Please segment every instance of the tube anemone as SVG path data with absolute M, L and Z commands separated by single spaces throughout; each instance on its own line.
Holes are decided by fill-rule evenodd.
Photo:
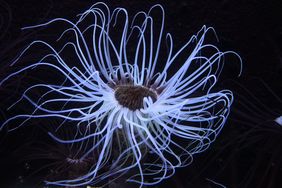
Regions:
M 106 4 L 100 2 L 95 4 L 79 16 L 78 21 L 74 23 L 64 18 L 57 18 L 43 24 L 22 28 L 27 29 L 50 26 L 56 23 L 62 23 L 62 27 L 68 25 L 56 42 L 63 41 L 63 46 L 59 49 L 42 40 L 37 40 L 31 43 L 16 60 L 13 65 L 31 48 L 44 46 L 51 50 L 42 59 L 11 74 L 1 81 L 1 85 L 12 77 L 28 70 L 51 68 L 53 74 L 59 74 L 65 78 L 64 82 L 57 84 L 41 83 L 33 85 L 27 88 L 20 99 L 14 103 L 12 107 L 25 100 L 33 106 L 33 113 L 17 115 L 5 121 L 1 126 L 2 128 L 15 119 L 24 119 L 16 128 L 21 126 L 29 120 L 40 118 L 59 118 L 63 120 L 62 124 L 75 125 L 79 133 L 72 139 L 64 140 L 53 134 L 49 133 L 52 138 L 62 144 L 92 144 L 81 156 L 81 160 L 91 157 L 94 150 L 98 155 L 96 161 L 85 175 L 74 179 L 66 179 L 46 183 L 51 185 L 68 186 L 97 185 L 106 178 L 117 177 L 135 168 L 140 172 L 130 177 L 126 181 L 139 183 L 141 188 L 144 185 L 154 185 L 173 175 L 176 168 L 189 165 L 193 159 L 193 155 L 202 152 L 208 148 L 218 135 L 226 122 L 233 99 L 232 91 L 226 90 L 213 92 L 213 87 L 216 83 L 224 64 L 224 55 L 233 54 L 239 57 L 234 51 L 221 52 L 216 46 L 205 42 L 206 35 L 210 32 L 215 33 L 213 28 L 204 26 L 179 49 L 175 51 L 173 38 L 170 33 L 164 33 L 165 14 L 162 5 L 155 5 L 147 12 L 138 12 L 130 22 L 127 11 L 123 8 L 115 8 L 112 12 Z M 70 60 L 64 52 L 70 47 L 75 58 Z M 36 90 L 44 91 L 41 96 L 37 98 L 29 94 Z M 163 46 L 167 46 L 167 51 L 163 52 Z M 84 127 L 84 131 L 80 131 L 80 127 Z

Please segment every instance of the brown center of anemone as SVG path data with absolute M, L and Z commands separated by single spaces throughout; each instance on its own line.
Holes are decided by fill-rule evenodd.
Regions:
M 125 85 L 119 85 L 121 86 L 117 86 L 115 90 L 115 97 L 119 104 L 131 110 L 135 111 L 135 110 L 143 108 L 143 99 L 146 97 L 151 97 L 154 102 L 155 102 L 157 98 L 157 94 L 152 89 L 145 87 L 141 86 Z

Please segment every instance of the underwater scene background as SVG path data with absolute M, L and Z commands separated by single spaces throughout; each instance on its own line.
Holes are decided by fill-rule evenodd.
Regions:
M 281 123 L 282 109 L 282 10 L 281 2 L 272 0 L 268 1 L 258 0 L 220 0 L 216 1 L 200 0 L 158 1 L 154 0 L 134 1 L 109 1 L 104 1 L 112 9 L 120 7 L 127 9 L 130 19 L 139 11 L 147 11 L 155 4 L 161 4 L 165 11 L 165 31 L 173 35 L 175 49 L 181 48 L 191 36 L 198 32 L 204 25 L 215 28 L 219 43 L 212 34 L 207 36 L 207 40 L 218 47 L 222 51 L 232 50 L 239 54 L 242 60 L 242 68 L 236 56 L 226 56 L 225 63 L 214 90 L 227 89 L 233 91 L 234 99 L 229 116 L 223 128 L 217 138 L 206 151 L 193 155 L 193 162 L 186 167 L 178 168 L 173 176 L 153 186 L 159 188 L 209 188 L 218 187 L 239 188 L 279 188 L 282 184 L 281 176 L 282 172 L 282 127 Z M 71 161 L 68 156 L 79 155 L 79 144 L 69 148 L 54 141 L 46 132 L 55 132 L 57 127 L 62 122 L 50 118 L 35 120 L 14 131 L 8 132 L 5 128 L 0 131 L 0 188 L 35 188 L 60 187 L 43 184 L 46 179 L 55 181 L 66 177 L 71 178 L 85 173 L 91 163 L 92 158 L 88 158 L 81 162 Z M 97 1 L 87 0 L 82 1 L 72 0 L 48 0 L 44 1 L 30 0 L 0 0 L 0 81 L 13 72 L 14 66 L 9 66 L 26 46 L 35 40 L 40 39 L 48 41 L 57 37 L 61 29 L 58 25 L 51 28 L 42 28 L 27 30 L 21 30 L 21 28 L 47 22 L 58 17 L 65 18 L 75 22 L 78 14 L 86 10 Z M 25 73 L 18 75 L 0 87 L 0 124 L 8 118 L 26 111 L 31 107 L 24 103 L 11 110 L 6 110 L 13 102 L 21 96 L 24 86 L 43 80 L 54 81 L 64 79 L 50 75 L 46 70 L 42 69 L 37 72 L 30 74 Z M 36 60 L 47 52 L 47 48 L 33 49 L 22 57 L 17 66 L 23 63 L 27 64 Z M 126 177 L 121 177 L 107 184 L 106 187 L 134 188 L 140 186 L 132 183 L 125 183 Z M 56 134 L 65 139 L 73 138 L 75 132 L 72 127 L 65 127 L 63 131 L 59 130 Z M 185 60 L 179 57 L 179 65 Z M 165 57 L 160 56 L 160 61 L 165 61 Z M 14 121 L 15 127 L 20 121 Z M 69 60 L 73 59 L 70 53 Z M 42 94 L 38 92 L 33 96 Z M 138 173 L 133 170 L 131 174 Z M 173 70 L 168 74 L 174 74 Z

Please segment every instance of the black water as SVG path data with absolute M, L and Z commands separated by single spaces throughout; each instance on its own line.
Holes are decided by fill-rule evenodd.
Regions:
M 229 188 L 278 188 L 282 186 L 281 176 L 282 172 L 282 127 L 273 121 L 282 113 L 281 99 L 282 81 L 282 4 L 273 0 L 268 1 L 258 0 L 239 0 L 235 1 L 227 0 L 210 1 L 206 0 L 158 1 L 127 1 L 106 1 L 110 8 L 114 8 L 118 6 L 125 7 L 131 15 L 141 10 L 147 11 L 151 6 L 157 3 L 162 4 L 166 12 L 166 31 L 172 33 L 175 43 L 175 48 L 179 48 L 191 35 L 196 33 L 204 24 L 215 28 L 220 41 L 218 45 L 221 50 L 233 50 L 240 54 L 243 61 L 243 71 L 241 77 L 237 77 L 240 67 L 234 58 L 228 59 L 231 63 L 226 63 L 218 84 L 217 88 L 227 88 L 234 92 L 235 99 L 229 120 L 216 142 L 205 152 L 196 156 L 193 163 L 189 166 L 178 170 L 173 177 L 156 186 L 160 188 L 208 188 L 219 187 L 206 179 L 210 179 L 224 185 Z M 75 16 L 92 5 L 94 1 L 63 0 L 59 1 L 51 0 L 42 1 L 32 0 L 0 0 L 0 79 L 3 79 L 12 68 L 8 67 L 9 63 L 14 59 L 29 42 L 41 37 L 45 39 L 53 34 L 49 33 L 40 34 L 40 31 L 32 32 L 20 31 L 22 27 L 41 23 L 57 17 L 61 17 L 74 20 Z M 41 124 L 45 127 L 51 122 L 40 121 L 39 123 L 22 128 L 8 134 L 4 131 L 0 132 L 0 188 L 20 188 L 43 187 L 42 181 L 48 172 L 48 167 L 44 167 L 49 162 L 48 157 L 37 161 L 38 156 L 36 144 L 43 142 L 50 143 L 50 139 L 45 133 L 45 128 L 39 128 Z M 17 92 L 20 85 L 26 83 L 18 81 L 22 79 L 18 76 L 15 81 L 0 89 L 0 112 L 1 122 L 10 115 L 6 108 Z M 27 106 L 21 106 L 14 113 L 21 112 Z M 33 59 L 33 55 L 29 54 L 26 60 Z M 48 149 L 43 154 L 49 154 Z M 40 49 L 35 52 L 40 54 Z

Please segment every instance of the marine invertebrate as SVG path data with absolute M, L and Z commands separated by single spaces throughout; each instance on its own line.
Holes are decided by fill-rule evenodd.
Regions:
M 127 11 L 123 8 L 117 8 L 111 11 L 106 4 L 100 2 L 95 4 L 89 9 L 82 13 L 76 23 L 63 18 L 57 18 L 43 24 L 24 28 L 29 29 L 60 23 L 69 25 L 61 34 L 58 41 L 66 40 L 61 48 L 54 47 L 49 43 L 41 40 L 33 41 L 13 64 L 17 63 L 24 53 L 32 47 L 43 45 L 51 51 L 37 62 L 11 74 L 1 81 L 1 85 L 12 77 L 25 71 L 45 68 L 52 69 L 52 74 L 62 75 L 66 79 L 58 84 L 41 83 L 32 85 L 26 89 L 22 96 L 12 107 L 26 99 L 33 107 L 33 112 L 14 116 L 3 123 L 1 128 L 16 119 L 23 119 L 22 123 L 12 129 L 14 129 L 35 118 L 59 118 L 63 120 L 61 125 L 77 126 L 77 134 L 73 139 L 65 140 L 49 133 L 52 138 L 63 144 L 73 144 L 90 145 L 81 156 L 81 161 L 92 156 L 95 150 L 97 159 L 85 175 L 72 179 L 66 179 L 46 183 L 51 185 L 70 186 L 95 185 L 110 177 L 117 177 L 128 172 L 133 169 L 138 169 L 138 173 L 130 177 L 127 181 L 139 183 L 141 188 L 144 185 L 154 185 L 173 175 L 176 168 L 190 165 L 193 155 L 205 151 L 215 139 L 225 124 L 233 98 L 232 92 L 228 90 L 223 90 L 215 92 L 212 90 L 222 69 L 224 61 L 224 55 L 229 54 L 239 55 L 232 51 L 222 52 L 213 44 L 205 43 L 205 38 L 208 32 L 214 33 L 213 28 L 204 26 L 179 49 L 175 51 L 173 37 L 168 33 L 164 33 L 164 8 L 160 5 L 155 5 L 147 12 L 140 12 L 136 14 L 130 23 Z M 39 90 L 43 93 L 37 98 L 29 94 Z M 163 50 L 162 42 L 166 42 L 167 51 Z M 67 57 L 72 54 L 72 58 Z

